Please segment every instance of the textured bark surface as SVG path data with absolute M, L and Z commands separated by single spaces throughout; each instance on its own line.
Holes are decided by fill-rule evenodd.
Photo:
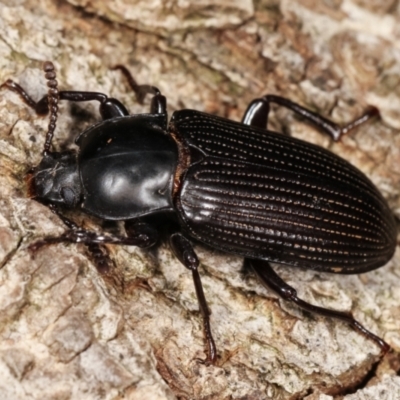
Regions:
M 124 281 L 124 292 L 111 281 L 104 281 L 86 255 L 85 247 L 63 244 L 45 247 L 32 257 L 26 247 L 38 238 L 63 233 L 64 224 L 45 207 L 27 197 L 25 173 L 39 162 L 48 119 L 37 117 L 14 93 L 0 90 L 0 399 L 253 399 L 400 399 L 399 359 L 396 351 L 379 363 L 379 352 L 375 345 L 339 322 L 307 314 L 279 300 L 242 269 L 242 259 L 200 247 L 195 247 L 202 262 L 201 273 L 212 316 L 211 321 L 219 356 L 217 366 L 204 366 L 197 361 L 204 356 L 202 327 L 190 273 L 173 257 L 166 243 L 151 252 L 129 247 L 109 247 L 119 281 Z M 101 91 L 119 99 L 134 113 L 147 112 L 148 105 L 139 106 L 119 72 L 108 69 L 117 62 L 127 65 L 139 82 L 157 85 L 167 97 L 169 110 L 192 108 L 239 120 L 250 100 L 266 93 L 284 95 L 342 124 L 361 114 L 368 104 L 378 107 L 383 116 L 335 144 L 286 110 L 273 109 L 269 126 L 331 149 L 364 171 L 380 189 L 396 214 L 400 216 L 400 10 L 397 1 L 330 0 L 188 1 L 97 1 L 1 0 L 0 5 L 0 82 L 13 77 L 36 99 L 46 94 L 41 62 L 51 60 L 56 64 L 60 89 Z M 382 269 L 359 276 L 341 276 L 276 267 L 307 301 L 329 308 L 352 311 L 357 319 L 400 352 L 400 252 Z M 100 118 L 95 104 L 61 104 L 54 146 L 73 146 L 73 137 Z M 98 222 L 76 213 L 76 222 L 94 229 Z

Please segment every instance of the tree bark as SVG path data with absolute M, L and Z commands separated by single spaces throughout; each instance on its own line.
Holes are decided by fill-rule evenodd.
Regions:
M 358 321 L 388 342 L 395 350 L 381 361 L 378 347 L 341 322 L 306 314 L 263 288 L 252 274 L 244 273 L 243 259 L 197 245 L 205 294 L 212 312 L 211 323 L 219 357 L 216 366 L 206 366 L 197 360 L 205 357 L 202 325 L 190 272 L 175 259 L 166 242 L 150 252 L 127 246 L 108 246 L 115 268 L 115 279 L 104 279 L 87 256 L 85 246 L 66 244 L 50 245 L 31 255 L 27 247 L 37 239 L 63 233 L 65 226 L 51 211 L 28 196 L 27 172 L 40 161 L 48 119 L 36 115 L 14 92 L 0 90 L 0 377 L 0 397 L 24 399 L 299 399 L 400 399 L 399 357 L 400 343 L 400 264 L 399 253 L 384 267 L 360 276 L 335 275 L 276 266 L 278 271 L 303 299 L 324 307 L 353 312 Z M 285 96 L 343 125 L 359 115 L 370 105 L 377 106 L 382 116 L 335 143 L 287 110 L 273 108 L 268 128 L 307 140 L 332 150 L 365 172 L 383 193 L 395 213 L 400 215 L 400 53 L 399 8 L 396 1 L 331 0 L 179 1 L 100 1 L 2 0 L 0 4 L 0 83 L 12 77 L 37 100 L 47 92 L 41 64 L 48 59 L 55 63 L 60 89 L 100 91 L 121 100 L 133 114 L 149 111 L 149 101 L 140 106 L 120 73 L 109 68 L 116 64 L 126 64 L 138 82 L 157 86 L 167 98 L 169 113 L 182 108 L 191 108 L 240 121 L 249 101 L 267 93 Z M 74 138 L 87 127 L 100 120 L 96 104 L 61 104 L 54 142 L 56 149 L 74 148 Z M 80 213 L 71 213 L 76 223 L 95 229 L 101 222 Z

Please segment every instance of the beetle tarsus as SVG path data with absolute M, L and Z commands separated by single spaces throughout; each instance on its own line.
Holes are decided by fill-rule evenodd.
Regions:
M 69 230 L 59 237 L 59 241 L 78 243 L 82 243 L 86 245 L 95 244 L 110 244 L 134 246 L 142 248 L 152 247 L 158 239 L 148 234 L 149 230 L 146 226 L 146 229 L 142 231 L 136 231 L 133 236 L 106 235 L 84 229 L 77 229 Z
M 35 111 L 37 115 L 44 116 L 48 113 L 49 108 L 48 107 L 48 100 L 47 96 L 43 97 L 40 101 L 36 102 L 32 99 L 26 91 L 18 84 L 10 79 L 9 79 L 1 85 L 0 88 L 5 88 L 14 92 L 19 95 L 24 102 Z
M 368 330 L 356 320 L 353 317 L 351 313 L 349 313 L 349 318 L 348 323 L 351 325 L 359 332 L 369 339 L 372 340 L 380 347 L 381 351 L 381 355 L 382 357 L 386 355 L 391 349 L 391 346 L 386 342 L 385 341 Z
M 43 247 L 46 246 L 55 244 L 65 242 L 65 239 L 61 236 L 57 237 L 47 237 L 43 239 L 35 241 L 28 246 L 28 250 L 31 254 L 32 256 Z
M 304 301 L 297 296 L 297 291 L 280 278 L 272 268 L 269 263 L 263 260 L 248 260 L 260 281 L 264 286 L 272 290 L 285 300 L 293 302 L 303 309 L 310 312 L 320 314 L 324 316 L 341 320 L 347 323 L 364 336 L 373 341 L 381 348 L 381 356 L 383 356 L 390 350 L 390 346 L 383 340 L 368 330 L 355 319 L 351 313 L 328 309 L 313 305 Z

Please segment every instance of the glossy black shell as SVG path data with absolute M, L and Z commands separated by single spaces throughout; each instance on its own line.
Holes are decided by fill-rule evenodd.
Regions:
M 166 115 L 141 114 L 110 119 L 93 126 L 79 136 L 76 141 L 80 149 L 78 157 L 83 197 L 82 210 L 106 220 L 126 220 L 146 215 L 173 210 L 171 194 L 172 193 L 173 177 L 178 158 L 176 143 L 166 133 Z
M 190 110 L 183 110 L 174 113 L 171 126 L 195 152 L 203 152 L 203 160 L 189 166 L 184 176 L 181 190 L 175 200 L 182 226 L 189 235 L 215 248 L 249 258 L 254 258 L 317 270 L 341 273 L 355 273 L 367 271 L 383 265 L 392 257 L 396 244 L 396 226 L 394 217 L 382 195 L 366 176 L 345 160 L 320 147 L 277 133 L 251 127 L 225 119 Z

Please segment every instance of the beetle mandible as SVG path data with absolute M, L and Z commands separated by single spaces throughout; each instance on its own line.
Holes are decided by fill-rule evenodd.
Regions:
M 157 230 L 144 217 L 155 215 L 174 215 L 180 228 L 170 235 L 171 248 L 182 264 L 191 271 L 203 320 L 207 350 L 206 363 L 216 363 L 217 351 L 210 329 L 210 311 L 207 305 L 198 270 L 199 263 L 190 238 L 222 251 L 242 256 L 254 270 L 263 285 L 272 289 L 284 299 L 295 303 L 303 309 L 345 321 L 380 347 L 382 356 L 391 348 L 387 343 L 369 331 L 353 318 L 352 314 L 314 306 L 298 298 L 296 290 L 283 281 L 270 266 L 270 262 L 327 272 L 347 274 L 366 272 L 380 267 L 390 260 L 395 251 L 397 231 L 394 216 L 380 192 L 363 173 L 341 158 L 318 146 L 267 130 L 268 115 L 271 102 L 288 108 L 338 141 L 343 135 L 378 114 L 377 108 L 370 108 L 365 114 L 343 127 L 285 98 L 272 94 L 253 100 L 240 123 L 197 111 L 187 109 L 174 112 L 168 124 L 165 98 L 155 86 L 139 85 L 123 65 L 113 67 L 122 71 L 140 102 L 148 94 L 153 95 L 149 114 L 130 115 L 121 102 L 102 93 L 81 91 L 59 91 L 54 65 L 46 61 L 44 67 L 49 93 L 36 103 L 16 82 L 9 80 L 0 86 L 14 91 L 40 115 L 51 113 L 41 161 L 30 174 L 30 190 L 34 198 L 45 204 L 62 219 L 68 229 L 60 237 L 47 237 L 29 246 L 33 251 L 44 245 L 59 242 L 85 243 L 92 253 L 101 272 L 110 273 L 106 257 L 100 250 L 100 245 L 106 243 L 149 247 L 157 243 Z M 57 117 L 59 100 L 78 101 L 99 101 L 102 121 L 81 133 L 76 139 L 77 151 L 54 152 L 50 150 Z M 107 221 L 125 221 L 126 235 L 106 235 L 83 229 L 62 214 L 62 208 L 76 208 Z

